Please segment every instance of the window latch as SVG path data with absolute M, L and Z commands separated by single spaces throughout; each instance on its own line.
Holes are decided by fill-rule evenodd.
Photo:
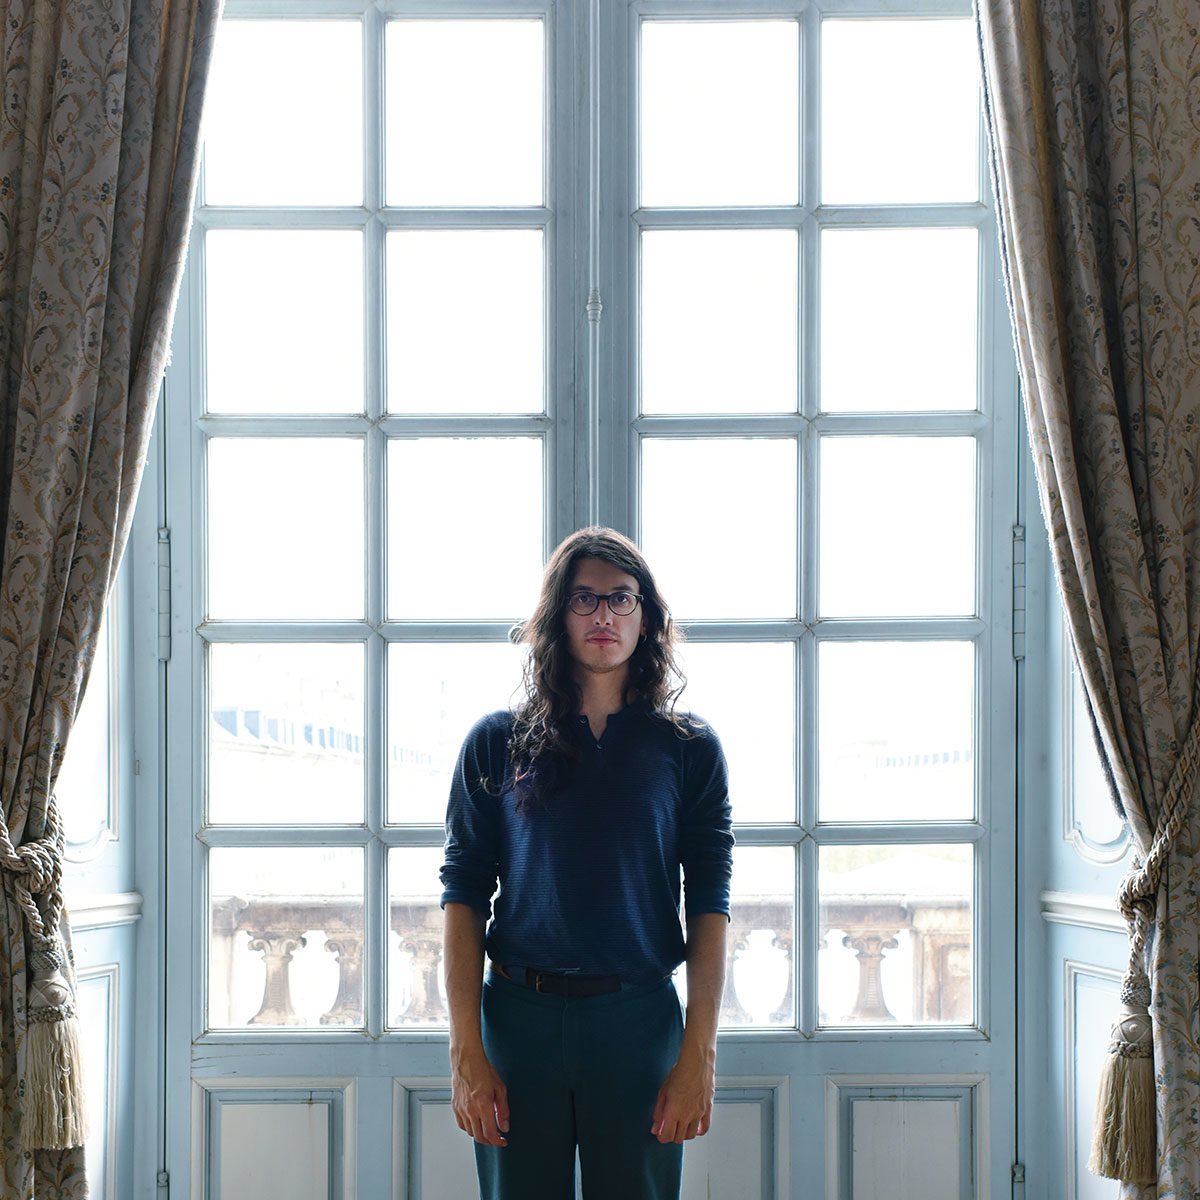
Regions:
M 1015 661 L 1022 661 L 1025 656 L 1026 610 L 1026 547 L 1025 526 L 1017 524 L 1012 527 L 1012 569 L 1013 605 L 1012 628 L 1012 654 Z
M 169 661 L 171 650 L 171 564 L 170 529 L 161 526 L 158 531 L 157 561 L 158 575 L 158 659 L 161 663 Z

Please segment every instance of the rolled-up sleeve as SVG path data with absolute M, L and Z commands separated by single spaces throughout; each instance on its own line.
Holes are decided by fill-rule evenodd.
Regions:
M 451 902 L 464 903 L 490 917 L 492 896 L 496 889 L 499 873 L 500 821 L 500 796 L 506 770 L 507 714 L 499 713 L 480 719 L 468 734 L 460 751 L 452 779 L 446 814 L 444 860 L 440 873 L 443 888 L 441 905 Z
M 712 911 L 730 915 L 730 885 L 732 869 L 732 850 L 734 842 L 726 760 L 719 740 L 710 728 L 706 728 L 685 742 L 683 817 L 681 860 L 684 878 L 685 913 L 688 918 Z

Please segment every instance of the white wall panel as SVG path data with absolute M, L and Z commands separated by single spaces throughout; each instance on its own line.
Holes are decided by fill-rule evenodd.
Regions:
M 355 1200 L 357 1174 L 354 1150 L 356 1143 L 356 1087 L 345 1079 L 214 1078 L 193 1089 L 193 1163 L 191 1196 L 196 1200 L 275 1200 Z
M 773 1087 L 719 1088 L 712 1127 L 707 1137 L 689 1142 L 685 1148 L 681 1200 L 771 1200 L 774 1196 L 775 1091 Z M 478 1194 L 472 1141 L 458 1129 L 450 1105 L 448 1087 L 411 1088 L 396 1083 L 396 1196 L 409 1200 L 463 1200 Z
M 330 1200 L 330 1105 L 326 1102 L 241 1103 L 227 1100 L 221 1106 L 218 1177 L 220 1182 L 219 1200 L 261 1200 L 265 1196 L 287 1197 L 291 1200 Z
M 397 1081 L 395 1089 L 395 1128 L 394 1161 L 396 1168 L 394 1192 L 398 1200 L 461 1200 L 478 1194 L 472 1140 L 458 1128 L 451 1107 L 449 1086 L 410 1088 Z
M 954 1099 L 857 1099 L 851 1108 L 853 1200 L 956 1200 L 960 1198 L 959 1168 L 961 1131 L 959 1116 L 960 1104 Z
M 458 1128 L 447 1096 L 445 1101 L 427 1101 L 420 1105 L 420 1135 L 421 1141 L 420 1200 L 454 1200 L 475 1194 L 477 1190 L 472 1140 Z
M 769 1100 L 725 1098 L 718 1092 L 711 1129 L 705 1137 L 690 1141 L 685 1146 L 681 1200 L 715 1200 L 726 1197 L 739 1200 L 756 1200 L 774 1195 L 771 1161 L 764 1161 L 774 1137 Z
M 1119 1192 L 1118 1182 L 1091 1175 L 1087 1168 L 1100 1072 L 1109 1038 L 1110 1028 L 1119 1011 L 1120 982 L 1113 972 L 1068 961 L 1066 965 L 1068 1002 L 1067 1017 L 1069 1027 L 1065 1043 L 1068 1060 L 1063 1066 L 1068 1089 L 1067 1104 L 1069 1147 L 1066 1161 L 1074 1167 L 1068 1185 L 1068 1200 L 1115 1200 Z
M 85 1150 L 89 1191 L 94 1200 L 115 1200 L 115 1098 L 117 1047 L 119 1037 L 118 1016 L 118 964 L 113 963 L 79 972 L 78 980 L 78 1003 L 89 1131 Z
M 904 1077 L 834 1076 L 826 1078 L 826 1200 L 983 1200 L 987 1197 L 990 1168 L 987 1143 L 979 1135 L 987 1126 L 989 1080 L 987 1076 L 930 1075 Z

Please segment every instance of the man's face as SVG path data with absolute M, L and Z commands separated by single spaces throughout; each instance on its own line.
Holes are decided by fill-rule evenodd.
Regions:
M 583 615 L 573 612 L 568 604 L 564 616 L 569 651 L 579 670 L 598 673 L 627 670 L 627 664 L 645 630 L 644 614 L 640 602 L 629 615 L 614 615 L 606 601 L 601 600 L 592 613 Z M 585 557 L 577 565 L 567 593 L 568 598 L 582 592 L 604 595 L 622 591 L 636 595 L 639 587 L 635 578 L 603 560 Z

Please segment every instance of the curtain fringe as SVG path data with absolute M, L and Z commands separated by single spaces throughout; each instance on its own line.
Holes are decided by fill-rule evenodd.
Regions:
M 86 1103 L 82 1077 L 79 1023 L 75 1012 L 64 1017 L 33 1020 L 27 1029 L 25 1082 L 20 1137 L 25 1149 L 64 1149 L 83 1145 L 87 1137 Z
M 1101 1072 L 1091 1152 L 1086 1168 L 1094 1174 L 1131 1183 L 1148 1184 L 1157 1180 L 1156 1116 L 1151 1022 L 1147 1008 L 1134 1002 L 1127 1004 L 1124 1016 L 1113 1026 L 1112 1037 Z
M 59 936 L 48 937 L 44 933 L 32 935 L 28 963 L 31 977 L 28 988 L 28 1023 L 26 1033 L 20 1140 L 25 1149 L 65 1149 L 83 1145 L 87 1135 L 86 1102 L 83 1082 L 80 1028 L 74 1004 L 73 974 L 65 945 Z

